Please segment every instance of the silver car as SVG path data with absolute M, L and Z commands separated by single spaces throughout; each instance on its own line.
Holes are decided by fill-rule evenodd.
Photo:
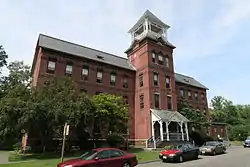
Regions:
M 224 146 L 221 142 L 215 141 L 206 141 L 204 145 L 200 147 L 200 151 L 201 155 L 208 155 L 206 154 L 212 155 L 221 154 L 226 152 L 226 149 L 225 144 Z

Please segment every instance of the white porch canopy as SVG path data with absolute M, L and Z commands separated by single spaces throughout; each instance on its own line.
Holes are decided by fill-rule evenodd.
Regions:
M 150 109 L 151 112 L 152 136 L 155 140 L 156 136 L 154 126 L 157 121 L 160 125 L 160 140 L 163 141 L 164 139 L 164 135 L 166 135 L 166 140 L 168 141 L 170 140 L 169 125 L 172 122 L 176 122 L 180 127 L 180 133 L 177 131 L 181 136 L 181 140 L 187 139 L 185 140 L 189 141 L 188 128 L 188 127 L 187 123 L 190 122 L 188 119 L 178 112 L 177 111 L 159 110 L 154 109 Z M 163 130 L 163 123 L 165 127 L 165 133 Z M 183 129 L 184 128 L 185 128 L 185 134 Z M 183 136 L 186 135 L 185 137 Z M 184 125 L 184 127 L 182 126 Z

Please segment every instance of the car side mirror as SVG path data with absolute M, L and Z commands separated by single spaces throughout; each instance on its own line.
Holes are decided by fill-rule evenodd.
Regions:
M 95 157 L 94 160 L 97 160 L 95 161 L 99 160 L 99 157 Z

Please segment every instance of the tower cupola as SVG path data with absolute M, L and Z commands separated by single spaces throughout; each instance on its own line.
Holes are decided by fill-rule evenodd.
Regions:
M 131 34 L 132 39 L 132 43 L 136 40 L 140 40 L 146 37 L 150 37 L 154 39 L 162 38 L 163 40 L 167 41 L 167 31 L 170 27 L 170 26 L 164 23 L 152 13 L 148 10 L 146 10 L 146 11 L 143 15 L 137 22 L 137 23 L 127 32 Z

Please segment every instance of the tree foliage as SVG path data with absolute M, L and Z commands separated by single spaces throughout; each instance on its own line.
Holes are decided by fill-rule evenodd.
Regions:
M 93 97 L 93 102 L 96 108 L 95 112 L 93 113 L 94 123 L 99 125 L 97 126 L 102 127 L 106 127 L 107 130 L 116 133 L 126 133 L 127 128 L 128 114 L 128 109 L 127 105 L 124 104 L 122 97 L 109 94 L 100 94 Z
M 1 68 L 7 65 L 7 60 L 8 56 L 4 49 L 2 45 L 0 45 L 0 75 L 1 73 Z
M 229 138 L 232 140 L 243 140 L 243 138 L 246 138 L 249 134 L 250 136 L 250 105 L 234 105 L 233 102 L 221 96 L 215 96 L 211 101 L 211 107 L 212 105 L 211 113 L 212 121 L 215 122 L 220 122 L 227 123 L 228 125 Z
M 31 79 L 30 74 L 30 67 L 26 65 L 21 61 L 15 61 L 10 63 L 7 67 L 9 71 L 9 75 L 1 78 L 2 80 L 0 96 L 0 148 L 3 146 L 10 147 L 21 140 L 22 133 L 27 132 L 30 138 L 35 138 L 39 139 L 41 143 L 40 146 L 43 151 L 47 150 L 48 146 L 53 138 L 61 138 L 62 136 L 63 125 L 67 122 L 71 127 L 71 134 L 69 138 L 78 138 L 83 140 L 90 136 L 86 134 L 88 130 L 93 134 L 91 130 L 99 127 L 101 134 L 104 130 L 120 133 L 124 132 L 126 128 L 128 112 L 127 106 L 123 104 L 121 97 L 105 94 L 97 95 L 92 98 L 83 93 L 79 93 L 77 85 L 70 77 L 51 77 L 47 78 L 48 84 L 30 88 L 30 83 Z
M 178 108 L 179 112 L 193 123 L 193 126 L 199 129 L 200 128 L 208 125 L 207 123 L 206 116 L 201 111 L 190 108 L 185 100 L 182 99 L 178 105 Z

